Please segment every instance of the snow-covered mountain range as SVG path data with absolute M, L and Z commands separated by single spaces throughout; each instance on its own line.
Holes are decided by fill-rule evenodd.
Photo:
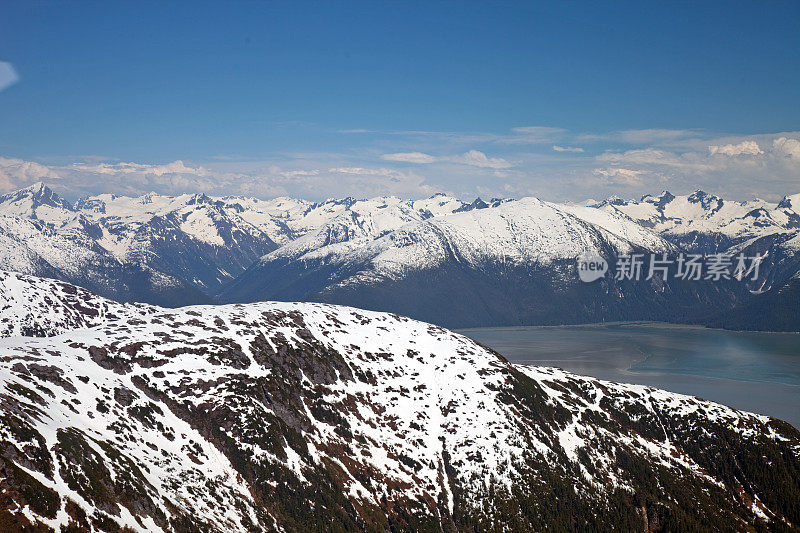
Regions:
M 40 183 L 0 198 L 0 266 L 10 270 L 65 279 L 117 299 L 147 301 L 167 305 L 209 302 L 225 283 L 233 279 L 263 255 L 325 224 L 335 228 L 340 219 L 342 231 L 353 231 L 363 235 L 381 235 L 406 223 L 474 207 L 441 194 L 422 201 L 402 201 L 396 198 L 379 198 L 363 201 L 347 199 L 314 203 L 287 198 L 266 201 L 237 197 L 215 198 L 197 194 L 172 197 L 149 194 L 136 198 L 106 194 L 80 199 L 74 206 Z
M 603 211 L 620 212 L 629 216 L 644 227 L 652 228 L 666 239 L 688 251 L 703 254 L 723 253 L 733 256 L 743 252 L 746 256 L 764 256 L 758 281 L 746 284 L 755 295 L 745 295 L 730 309 L 722 309 L 719 314 L 704 322 L 710 325 L 729 327 L 737 329 L 771 329 L 800 331 L 800 299 L 786 297 L 796 293 L 797 277 L 800 273 L 800 194 L 786 196 L 778 203 L 755 200 L 735 203 L 701 191 L 686 196 L 675 196 L 666 191 L 657 196 L 645 196 L 639 201 L 629 201 L 613 198 L 592 206 Z
M 639 386 L 614 384 L 549 368 L 517 366 L 464 337 L 432 325 L 393 315 L 315 303 L 264 303 L 170 309 L 106 301 L 74 286 L 19 274 L 0 274 L 0 306 L 5 310 L 0 367 L 0 530 L 35 530 L 234 531 L 427 530 L 446 531 L 619 530 L 796 530 L 800 520 L 800 432 L 785 423 L 694 398 Z M 20 332 L 46 335 L 39 338 L 17 336 Z
M 408 224 L 380 237 L 331 230 L 330 223 L 268 254 L 226 287 L 220 295 L 223 301 L 253 301 L 270 299 L 330 302 L 399 313 L 453 327 L 530 323 L 544 324 L 622 319 L 653 312 L 647 318 L 665 318 L 669 311 L 662 296 L 686 290 L 674 282 L 664 291 L 655 291 L 647 284 L 598 284 L 591 286 L 581 283 L 575 273 L 575 256 L 587 250 L 609 258 L 640 251 L 676 252 L 674 245 L 622 215 L 584 207 L 559 205 L 530 198 L 504 203 L 493 208 L 452 214 Z M 648 304 L 626 305 L 626 295 Z M 332 234 L 350 236 L 342 239 L 331 239 Z
M 657 196 L 646 196 L 637 201 L 612 198 L 593 206 L 603 211 L 624 213 L 643 226 L 650 228 L 676 244 L 692 252 L 707 253 L 723 252 L 736 245 L 741 245 L 758 238 L 779 233 L 792 233 L 796 235 L 800 227 L 800 194 L 785 197 L 780 203 L 772 203 L 757 199 L 752 201 L 738 202 L 727 201 L 717 196 L 699 190 L 690 195 L 675 196 L 666 191 Z
M 69 281 L 116 300 L 148 302 L 168 306 L 214 302 L 239 302 L 271 299 L 324 301 L 400 313 L 454 327 L 507 324 L 548 324 L 626 319 L 697 320 L 751 300 L 751 292 L 766 292 L 787 282 L 800 270 L 800 195 L 788 196 L 778 204 L 761 201 L 731 202 L 699 191 L 683 197 L 666 192 L 637 201 L 615 198 L 589 205 L 557 204 L 532 198 L 466 202 L 441 194 L 422 200 L 403 200 L 388 196 L 359 201 L 351 198 L 314 203 L 285 197 L 267 201 L 241 197 L 213 198 L 199 194 L 170 197 L 150 194 L 135 198 L 104 194 L 69 203 L 41 183 L 0 198 L 0 268 Z M 683 283 L 679 281 L 619 283 L 607 278 L 592 286 L 578 283 L 574 258 L 586 251 L 597 253 L 613 265 L 620 254 L 681 252 L 766 254 L 759 282 L 733 284 Z

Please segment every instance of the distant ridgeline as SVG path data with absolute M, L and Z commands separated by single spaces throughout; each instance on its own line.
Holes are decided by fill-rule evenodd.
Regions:
M 700 323 L 737 329 L 800 330 L 800 299 L 796 298 L 800 258 L 800 195 L 788 196 L 777 204 L 763 201 L 733 202 L 699 191 L 683 197 L 666 192 L 634 201 L 615 198 L 591 205 L 555 204 L 532 198 L 466 202 L 440 194 L 414 202 L 387 196 L 360 201 L 350 198 L 314 203 L 286 197 L 267 201 L 241 197 L 214 198 L 198 194 L 168 197 L 152 193 L 138 198 L 102 194 L 70 204 L 41 183 L 0 197 L 0 268 L 66 281 L 119 301 L 137 301 L 172 307 L 201 303 L 280 300 L 328 302 L 402 314 L 451 327 L 558 324 L 624 320 L 657 320 Z M 685 254 L 763 257 L 757 279 L 687 279 L 659 274 L 634 278 L 615 279 L 615 265 L 630 255 L 662 257 Z M 601 257 L 610 267 L 605 276 L 591 283 L 580 282 L 575 259 L 584 252 Z

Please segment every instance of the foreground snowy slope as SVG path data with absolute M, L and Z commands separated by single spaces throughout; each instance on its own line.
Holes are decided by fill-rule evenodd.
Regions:
M 263 303 L 246 305 L 188 307 L 175 310 L 130 306 L 116 315 L 103 311 L 99 323 L 46 338 L 6 337 L 0 351 L 0 530 L 14 530 L 35 524 L 45 530 L 70 524 L 93 531 L 123 527 L 145 531 L 473 530 L 618 529 L 622 530 L 757 529 L 795 529 L 800 520 L 800 433 L 785 423 L 692 398 L 638 386 L 617 385 L 546 368 L 518 367 L 466 338 L 431 325 L 396 316 L 322 304 Z M 18 308 L 25 299 L 76 309 L 63 286 L 32 277 L 15 276 L 3 285 L 3 299 Z M 90 315 L 104 305 L 97 298 L 76 290 Z

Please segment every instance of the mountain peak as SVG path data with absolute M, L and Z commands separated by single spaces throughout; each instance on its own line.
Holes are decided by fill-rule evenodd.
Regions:
M 707 192 L 699 188 L 698 187 L 689 197 L 689 201 L 694 202 L 702 201 L 706 200 L 707 201 L 715 199 L 719 199 L 719 197 L 713 194 Z
M 657 200 L 668 199 L 670 200 L 675 198 L 675 196 L 667 190 L 663 190 L 657 195 L 650 195 L 652 194 L 642 196 L 640 201 L 644 201 L 648 198 L 656 199 Z
M 35 218 L 35 209 L 41 206 L 46 206 L 58 208 L 70 211 L 74 211 L 72 205 L 48 187 L 45 183 L 40 181 L 22 189 L 7 194 L 0 197 L 0 205 L 14 206 L 17 214 L 22 214 L 18 212 L 23 209 L 30 217 Z
M 663 190 L 660 194 L 656 196 L 650 195 L 646 195 L 641 198 L 639 202 L 644 202 L 649 203 L 661 208 L 668 204 L 675 199 L 675 195 L 671 194 L 668 190 Z
M 777 207 L 783 209 L 791 209 L 796 212 L 800 211 L 800 194 L 796 194 L 792 195 L 788 195 L 784 196 L 780 202 Z
M 8 197 L 12 196 L 19 197 L 45 197 L 55 193 L 42 181 L 39 181 L 28 186 L 3 196 Z
M 604 203 L 608 205 L 616 206 L 625 205 L 629 202 L 628 201 L 616 195 L 609 197 Z
M 211 204 L 215 201 L 205 193 L 196 193 L 191 196 L 187 201 L 187 205 L 204 204 Z
M 721 208 L 723 203 L 722 199 L 715 195 L 707 193 L 700 189 L 698 189 L 687 198 L 690 203 L 701 204 L 704 210 L 708 210 L 710 209 L 715 212 Z
M 453 212 L 461 212 L 474 210 L 479 209 L 485 209 L 491 206 L 485 202 L 478 196 L 472 203 L 463 205 L 459 208 Z
M 29 191 L 37 193 L 40 193 L 46 190 L 49 190 L 49 188 L 43 181 L 39 181 L 20 190 L 22 191 Z

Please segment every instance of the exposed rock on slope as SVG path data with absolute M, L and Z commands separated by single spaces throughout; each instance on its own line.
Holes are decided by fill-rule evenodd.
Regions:
M 586 530 L 797 529 L 800 517 L 800 433 L 785 423 L 696 399 L 639 386 L 619 385 L 543 368 L 515 366 L 464 337 L 431 325 L 395 316 L 321 304 L 264 303 L 171 310 L 141 307 L 137 316 L 108 316 L 95 326 L 41 339 L 6 337 L 0 357 L 0 529 L 13 530 L 34 525 L 44 530 L 70 524 L 80 528 L 191 531 L 308 530 Z M 40 301 L 51 294 L 54 284 L 32 278 L 15 278 L 5 299 L 20 303 L 19 290 Z M 53 303 L 75 309 L 71 299 L 58 296 Z M 96 300 L 87 309 L 102 307 Z
M 94 327 L 108 320 L 126 319 L 151 312 L 153 308 L 141 304 L 136 306 L 117 303 L 100 297 L 85 289 L 60 281 L 33 277 L 12 272 L 0 271 L 0 337 L 17 337 L 21 336 L 42 337 L 52 336 L 74 329 Z

